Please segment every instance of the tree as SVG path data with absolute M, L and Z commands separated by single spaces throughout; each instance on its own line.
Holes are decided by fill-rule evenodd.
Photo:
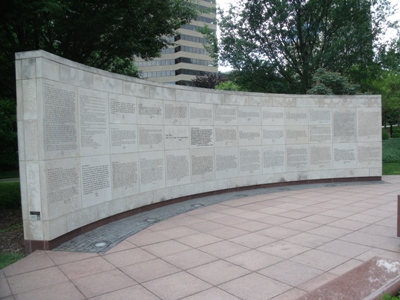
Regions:
M 394 124 L 399 123 L 400 119 L 400 72 L 394 71 L 382 71 L 379 78 L 375 80 L 371 83 L 371 88 L 376 94 L 380 94 L 382 97 L 382 116 L 384 127 L 388 122 L 391 126 Z
M 216 86 L 222 82 L 226 81 L 227 80 L 223 77 L 222 77 L 220 73 L 208 73 L 210 74 L 205 74 L 200 76 L 196 76 L 196 78 L 192 80 L 191 79 L 192 86 L 196 87 L 212 89 L 215 89 Z
M 2 99 L 0 102 L 0 142 L 1 146 L 0 151 L 0 169 L 6 167 L 14 167 L 18 166 L 18 157 L 17 153 L 18 149 L 17 134 L 16 122 L 15 107 L 15 101 L 12 99 Z
M 162 48 L 169 44 L 164 36 L 172 36 L 179 27 L 196 17 L 197 11 L 190 0 L 154 0 L 150 1 L 134 0 L 90 0 L 70 1 L 48 0 L 1 0 L 0 5 L 0 70 L 5 80 L 0 81 L 0 96 L 15 97 L 14 70 L 14 52 L 42 49 L 60 56 L 94 67 L 114 72 L 134 75 L 133 62 L 133 56 L 139 56 L 145 59 L 150 59 L 159 55 Z
M 400 35 L 398 35 L 396 40 L 380 48 L 377 54 L 377 59 L 380 63 L 380 68 L 376 70 L 376 75 L 372 78 L 363 79 L 367 86 L 370 92 L 376 94 L 380 94 L 382 97 L 382 116 L 383 124 L 386 128 L 387 122 L 391 125 L 399 123 L 400 119 Z
M 220 90 L 235 91 L 243 91 L 243 89 L 232 81 L 230 80 L 219 83 L 215 88 L 216 90 Z
M 388 0 L 289 0 L 285 1 L 273 0 L 239 0 L 237 6 L 231 6 L 228 12 L 220 11 L 221 44 L 219 50 L 220 59 L 230 64 L 239 72 L 254 64 L 271 78 L 284 81 L 286 85 L 291 87 L 291 92 L 304 93 L 311 88 L 313 75 L 319 67 L 349 75 L 352 70 L 352 76 L 360 78 L 374 63 L 374 50 L 379 47 L 378 39 L 386 25 L 391 26 L 386 18 L 393 11 Z M 269 92 L 273 86 L 267 84 L 264 91 Z
M 320 67 L 313 76 L 312 80 L 313 84 L 312 88 L 307 91 L 307 94 L 330 95 L 352 95 L 359 94 L 360 85 L 350 83 L 347 77 L 342 75 L 337 72 L 331 72 L 324 69 Z
M 207 24 L 203 27 L 196 30 L 204 35 L 203 36 L 207 41 L 207 43 L 203 44 L 204 49 L 208 52 L 213 61 L 213 66 L 218 66 L 218 41 L 217 37 L 216 32 L 217 31 L 211 30 Z
M 17 164 L 17 145 L 15 119 L 15 80 L 14 53 L 17 52 L 41 49 L 74 61 L 98 68 L 122 74 L 138 76 L 138 71 L 134 65 L 133 56 L 139 56 L 147 60 L 159 56 L 162 48 L 170 45 L 165 36 L 174 36 L 177 29 L 197 16 L 197 9 L 190 0 L 153 0 L 149 1 L 135 0 L 67 0 L 63 1 L 55 0 L 1 0 L 0 5 L 0 70 L 2 78 L 0 82 L 0 141 L 4 149 L 0 153 L 0 166 L 6 164 Z

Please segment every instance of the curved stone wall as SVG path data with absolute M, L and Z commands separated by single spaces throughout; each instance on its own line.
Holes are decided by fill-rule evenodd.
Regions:
M 159 84 L 106 72 L 79 64 L 42 51 L 16 53 L 16 66 L 18 98 L 18 128 L 22 199 L 25 239 L 28 243 L 54 240 L 67 233 L 102 219 L 143 206 L 176 198 L 233 188 L 284 182 L 306 181 L 324 179 L 363 178 L 376 179 L 381 177 L 381 96 L 321 96 L 264 94 L 227 92 Z

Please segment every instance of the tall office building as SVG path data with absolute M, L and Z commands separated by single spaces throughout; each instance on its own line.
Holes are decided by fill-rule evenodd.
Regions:
M 197 6 L 204 12 L 199 15 L 197 19 L 183 26 L 178 30 L 178 34 L 174 37 L 168 38 L 174 45 L 162 50 L 162 57 L 149 61 L 145 61 L 140 58 L 136 58 L 136 64 L 141 72 L 142 78 L 153 81 L 172 84 L 185 85 L 190 85 L 192 79 L 199 75 L 203 75 L 209 73 L 216 73 L 219 69 L 213 65 L 213 61 L 203 46 L 206 42 L 201 33 L 196 30 L 207 24 L 211 30 L 216 30 L 216 4 L 211 0 L 196 0 Z

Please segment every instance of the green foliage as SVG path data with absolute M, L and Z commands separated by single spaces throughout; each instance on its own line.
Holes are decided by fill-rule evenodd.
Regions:
M 7 167 L 14 167 L 18 166 L 18 143 L 17 138 L 16 115 L 16 104 L 15 100 L 7 99 L 0 99 L 0 146 L 1 144 L 0 153 L 0 169 Z
M 383 163 L 400 163 L 400 139 L 394 138 L 396 139 L 391 139 L 382 141 L 382 159 Z
M 322 68 L 318 68 L 313 76 L 312 81 L 313 83 L 312 88 L 307 91 L 307 94 L 330 95 L 354 95 L 359 93 L 360 86 L 356 84 L 350 84 L 348 78 L 344 76 L 337 72 L 328 71 Z
M 217 85 L 224 81 L 225 79 L 218 73 L 209 73 L 211 74 L 207 74 L 200 76 L 198 76 L 194 79 L 191 82 L 194 87 L 206 88 L 211 89 L 215 89 Z
M 19 170 L 14 168 L 7 168 L 5 171 L 4 169 L 0 171 L 0 179 L 8 179 L 19 178 Z
M 237 91 L 242 91 L 240 86 L 239 86 L 232 81 L 228 80 L 220 83 L 215 87 L 215 89 L 220 90 Z
M 92 0 L 70 1 L 46 0 L 2 0 L 0 4 L 0 69 L 2 76 L 0 83 L 0 96 L 15 97 L 14 52 L 42 49 L 74 61 L 98 68 L 123 74 L 138 75 L 132 67 L 133 57 L 138 56 L 147 59 L 159 56 L 161 49 L 169 44 L 164 36 L 174 36 L 177 29 L 197 16 L 197 10 L 192 1 L 182 0 L 154 0 L 150 1 L 134 0 Z
M 392 133 L 391 138 L 400 138 L 400 129 L 398 128 L 394 128 Z
M 382 95 L 382 118 L 384 124 L 395 124 L 399 122 L 400 118 L 400 72 L 395 70 L 381 70 L 379 73 L 379 77 L 371 81 L 369 85 L 370 90 L 374 93 Z
M 383 132 L 382 133 L 382 140 L 388 140 L 389 138 L 389 133 L 385 131 Z
M 265 63 L 258 61 L 255 62 L 250 62 L 246 65 L 240 70 L 236 70 L 232 71 L 230 75 L 230 79 L 237 85 L 241 87 L 241 90 L 250 92 L 271 93 L 295 93 L 296 89 L 292 86 L 287 83 L 280 75 L 275 73 L 271 66 Z
M 382 171 L 383 175 L 400 175 L 400 163 L 383 163 L 383 169 Z
M 202 45 L 206 49 L 213 61 L 213 66 L 218 66 L 218 41 L 216 33 L 217 32 L 213 30 L 208 27 L 207 23 L 203 28 L 198 29 L 199 32 L 203 34 L 203 36 L 208 42 L 208 43 Z
M 21 204 L 20 183 L 15 181 L 9 182 L 11 181 L 7 181 L 3 182 L 0 182 L 0 209 L 13 209 L 18 208 L 22 205 Z
M 380 49 L 381 45 L 378 35 L 389 26 L 388 17 L 392 12 L 389 0 L 365 1 L 327 0 L 293 1 L 253 0 L 238 0 L 236 6 L 231 6 L 227 12 L 220 12 L 221 44 L 219 48 L 220 59 L 231 66 L 239 72 L 246 72 L 246 77 L 252 77 L 256 83 L 252 87 L 264 87 L 263 91 L 280 92 L 285 88 L 290 87 L 284 92 L 299 93 L 305 93 L 312 85 L 312 76 L 318 68 L 324 68 L 328 70 L 334 70 L 343 74 L 353 74 L 350 78 L 358 80 L 367 74 L 374 74 L 374 50 Z M 257 78 L 260 74 L 254 70 L 259 70 L 280 83 L 277 87 L 266 82 L 260 84 Z M 245 70 L 252 66 L 253 70 Z
M 384 293 L 383 295 L 378 298 L 381 300 L 400 300 L 400 296 L 394 296 L 387 293 Z
M 27 255 L 22 254 L 13 253 L 9 254 L 0 254 L 0 269 L 2 269 L 9 265 L 10 265 L 21 259 L 25 257 Z

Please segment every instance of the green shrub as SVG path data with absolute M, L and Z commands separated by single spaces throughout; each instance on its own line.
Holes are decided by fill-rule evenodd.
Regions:
M 396 297 L 386 293 L 385 293 L 380 297 L 378 298 L 381 300 L 400 300 L 399 296 Z
M 385 131 L 383 132 L 382 133 L 382 140 L 388 140 L 389 138 L 389 134 Z
M 383 144 L 382 151 L 382 159 L 383 163 L 395 163 L 400 162 L 400 139 L 395 138 L 397 139 L 391 139 L 382 141 L 382 146 Z
M 0 209 L 15 209 L 21 207 L 20 183 L 16 181 L 6 181 L 4 182 L 0 182 Z
M 400 138 L 400 130 L 397 128 L 393 129 L 393 131 L 391 137 L 394 138 Z

